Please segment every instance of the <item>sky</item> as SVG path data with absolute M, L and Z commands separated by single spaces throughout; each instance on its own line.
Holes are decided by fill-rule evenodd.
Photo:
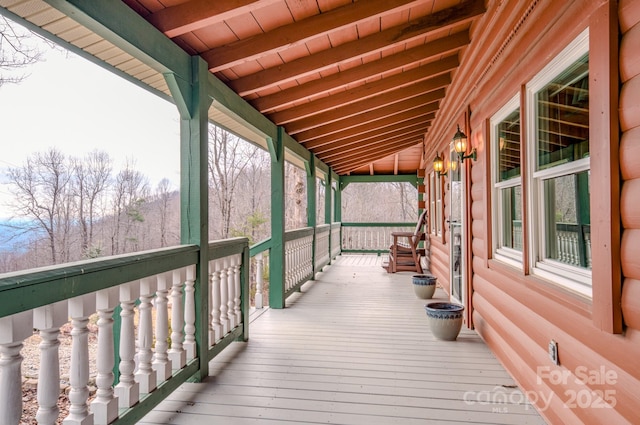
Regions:
M 5 84 L 0 87 L 0 218 L 7 218 L 10 213 L 6 206 L 8 187 L 6 180 L 6 168 L 24 165 L 27 157 L 36 152 L 43 152 L 54 146 L 68 156 L 81 157 L 95 149 L 106 151 L 114 161 L 113 166 L 115 173 L 123 168 L 127 160 L 135 164 L 135 168 L 148 178 L 153 189 L 162 178 L 169 178 L 173 189 L 179 188 L 179 117 L 176 107 L 167 101 L 70 52 L 47 49 L 45 60 L 26 69 L 27 78 L 19 84 Z

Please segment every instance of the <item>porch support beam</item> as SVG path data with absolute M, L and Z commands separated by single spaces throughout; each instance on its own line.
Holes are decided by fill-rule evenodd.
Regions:
M 213 100 L 207 95 L 207 77 L 208 71 L 206 63 L 198 57 L 192 57 L 192 84 L 178 83 L 173 75 L 167 75 L 167 81 L 180 111 L 181 173 L 181 244 L 197 244 L 200 248 L 195 283 L 196 344 L 199 358 L 206 359 L 208 355 L 208 314 L 209 308 L 208 275 L 209 246 L 208 241 L 209 226 L 208 215 L 208 110 Z M 208 375 L 208 362 L 201 361 L 195 379 L 200 380 Z
M 317 213 L 316 215 L 317 205 L 316 201 L 317 199 L 317 174 L 315 162 L 315 156 L 311 155 L 309 161 L 305 163 L 307 164 L 307 226 L 314 228 L 314 234 L 312 248 L 312 275 L 315 280 L 316 266 L 315 262 L 316 254 L 316 236 L 315 231 L 317 220 Z
M 285 218 L 285 201 L 284 186 L 285 181 L 284 138 L 285 135 L 283 127 L 278 127 L 278 131 L 277 136 L 274 141 L 275 161 L 272 155 L 271 170 L 271 251 L 269 257 L 269 271 L 270 275 L 269 290 L 269 307 L 277 309 L 281 309 L 285 307 L 284 287 L 285 277 L 284 248 Z

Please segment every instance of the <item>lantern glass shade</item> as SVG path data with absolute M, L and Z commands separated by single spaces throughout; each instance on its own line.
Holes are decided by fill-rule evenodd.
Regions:
M 458 126 L 457 131 L 454 136 L 453 139 L 455 152 L 459 154 L 463 154 L 466 152 L 467 146 L 467 137 L 460 129 L 458 124 Z
M 444 162 L 442 158 L 440 157 L 438 153 L 436 153 L 436 157 L 434 159 L 433 164 L 433 168 L 435 172 L 440 173 L 443 171 Z

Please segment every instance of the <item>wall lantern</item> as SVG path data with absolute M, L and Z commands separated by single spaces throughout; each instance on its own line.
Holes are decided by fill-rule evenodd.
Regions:
M 465 155 L 467 148 L 467 143 L 468 139 L 466 135 L 461 131 L 458 124 L 457 131 L 453 138 L 454 148 L 459 157 L 461 162 L 468 158 L 472 158 L 474 161 L 478 159 L 475 147 L 469 155 Z
M 436 155 L 433 161 L 433 168 L 436 173 L 437 173 L 438 177 L 447 175 L 447 171 L 443 172 L 444 166 L 444 158 L 439 156 L 438 152 L 436 152 Z

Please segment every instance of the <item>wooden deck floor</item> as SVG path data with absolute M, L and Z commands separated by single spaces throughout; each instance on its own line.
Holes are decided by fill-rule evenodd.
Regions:
M 234 343 L 210 364 L 211 376 L 205 382 L 185 384 L 143 420 L 143 424 L 267 424 L 288 423 L 311 424 L 470 424 L 540 424 L 544 423 L 482 341 L 473 331 L 464 329 L 456 342 L 436 341 L 429 332 L 422 300 L 415 298 L 411 284 L 411 273 L 386 274 L 380 266 L 380 256 L 343 256 L 303 287 L 303 292 L 288 298 L 286 310 L 266 309 L 255 315 L 250 327 L 250 342 Z M 439 288 L 435 298 L 444 298 L 445 294 Z M 490 402 L 510 400 L 509 404 Z

